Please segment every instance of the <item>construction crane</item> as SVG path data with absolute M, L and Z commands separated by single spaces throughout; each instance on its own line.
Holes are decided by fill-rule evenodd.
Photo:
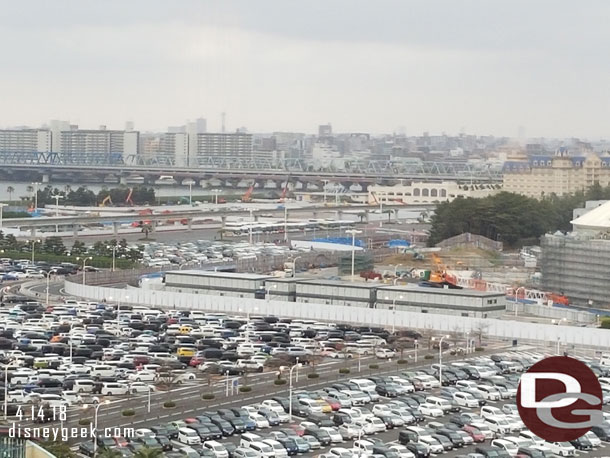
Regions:
M 127 204 L 131 206 L 135 205 L 134 204 L 133 199 L 132 201 L 133 188 L 129 188 L 129 191 L 126 197 L 125 202 Z
M 291 176 L 291 174 L 289 174 L 287 179 L 286 180 L 285 185 L 282 191 L 281 198 L 280 196 L 279 202 L 284 202 L 287 194 L 288 192 L 288 188 Z
M 242 202 L 251 202 L 252 198 L 252 194 L 255 186 L 255 183 L 253 182 L 246 192 L 243 195 L 241 199 Z
M 453 275 L 447 273 L 446 267 L 439 256 L 432 252 L 432 258 L 435 264 L 436 268 L 431 274 L 430 278 L 430 282 L 435 283 L 442 283 L 440 284 L 448 283 L 453 285 L 457 285 L 457 278 Z
M 108 204 L 113 205 L 113 203 L 110 195 L 107 195 L 102 201 L 100 205 L 102 207 L 106 206 L 107 203 L 110 203 Z

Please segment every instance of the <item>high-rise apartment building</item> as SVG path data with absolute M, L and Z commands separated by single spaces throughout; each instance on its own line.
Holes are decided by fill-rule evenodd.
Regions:
M 20 129 L 18 130 L 0 130 L 0 152 L 15 153 L 50 152 L 52 147 L 52 136 L 50 131 L 45 129 Z
M 251 158 L 253 151 L 253 135 L 242 133 L 199 133 L 197 136 L 196 146 L 191 152 L 191 159 L 199 159 L 213 157 L 228 157 L 238 159 Z
M 107 130 L 104 125 L 97 130 L 84 130 L 76 129 L 64 130 L 60 132 L 60 147 L 62 153 L 73 155 L 94 153 L 99 154 L 121 155 L 125 156 L 138 154 L 139 144 L 139 132 L 135 131 Z

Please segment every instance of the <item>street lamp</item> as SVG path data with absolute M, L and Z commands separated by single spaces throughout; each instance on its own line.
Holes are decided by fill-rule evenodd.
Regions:
M 398 299 L 403 299 L 403 295 L 399 295 L 398 297 L 394 297 L 394 299 L 392 301 L 392 313 L 393 317 L 392 324 L 392 333 L 395 333 L 395 325 L 396 317 L 395 313 L 396 309 L 395 310 L 397 298 Z M 384 300 L 389 301 L 389 297 L 386 296 Z
M 74 323 L 74 321 L 71 321 L 70 323 L 69 334 L 69 359 L 71 364 L 72 364 L 73 358 L 73 340 L 72 331 Z
M 297 363 L 290 367 L 289 374 L 289 422 L 292 421 L 292 409 L 293 395 L 292 397 L 293 392 L 292 375 L 294 369 L 302 366 L 302 363 Z M 281 367 L 279 371 L 285 370 L 285 367 Z
M 355 229 L 350 229 L 345 231 L 347 233 L 352 235 L 352 246 L 351 267 L 351 279 L 352 283 L 354 281 L 355 269 L 355 238 L 356 234 L 359 234 L 363 232 Z
M 59 199 L 63 199 L 65 197 L 63 196 L 58 194 L 56 195 L 52 195 L 51 198 L 54 198 L 56 202 L 55 211 L 55 216 L 58 217 L 59 217 Z M 58 224 L 56 224 L 56 232 L 58 232 Z
M 275 289 L 277 288 L 277 284 L 275 284 L 266 289 L 266 297 L 268 301 L 270 299 L 270 295 L 271 289 Z
M 211 191 L 215 194 L 215 205 L 218 205 L 218 194 L 222 191 L 219 189 L 215 189 Z
M 83 270 L 82 283 L 84 286 L 86 283 L 86 264 L 87 260 L 91 260 L 94 259 L 90 256 L 86 257 L 82 257 L 84 258 L 76 257 L 77 262 L 78 261 L 82 260 L 83 263 L 82 272 Z
M 93 451 L 94 457 L 97 452 L 97 444 L 98 440 L 97 436 L 98 416 L 99 410 L 102 405 L 106 405 L 110 403 L 109 399 L 99 403 L 95 406 L 94 419 L 94 449 Z M 84 410 L 85 409 L 89 406 L 85 403 L 83 406 Z
M 292 276 L 294 279 L 296 272 L 296 268 L 297 266 L 296 261 L 302 257 L 300 256 L 298 256 L 293 259 L 293 267 Z
M 189 179 L 186 183 L 189 187 L 189 205 L 192 205 L 192 187 L 195 183 L 195 181 L 191 179 Z
M 33 239 L 27 242 L 31 244 L 31 260 L 32 264 L 34 264 L 35 258 L 35 244 L 37 243 L 41 243 L 41 240 L 37 239 Z
M 48 308 L 49 304 L 49 289 L 50 287 L 49 282 L 50 284 L 50 279 L 51 271 L 50 270 L 46 272 L 45 271 L 46 281 L 46 305 Z
M 449 338 L 449 335 L 445 335 L 440 338 L 439 345 L 439 382 L 442 387 L 442 345 L 443 341 L 445 338 Z M 434 336 L 431 340 L 435 340 Z
M 3 208 L 9 205 L 5 203 L 0 203 L 0 229 L 4 228 L 3 227 Z
M 4 381 L 5 386 L 4 387 L 4 418 L 5 422 L 7 420 L 8 398 L 8 370 L 9 368 L 18 367 L 18 365 L 12 364 L 9 362 L 10 363 L 6 365 L 4 369 L 5 374 Z
M 116 268 L 116 252 L 117 246 L 115 245 L 109 245 L 105 247 L 112 250 L 112 272 L 114 272 Z M 180 271 L 181 269 L 182 265 L 181 267 L 180 265 Z
M 517 317 L 518 315 L 518 309 L 519 303 L 518 296 L 519 290 L 523 290 L 524 294 L 525 292 L 525 287 L 520 287 L 515 290 L 515 311 L 514 316 Z
M 38 186 L 42 183 L 37 182 L 33 182 L 32 185 L 33 185 L 34 201 L 34 212 L 37 212 L 38 206 Z

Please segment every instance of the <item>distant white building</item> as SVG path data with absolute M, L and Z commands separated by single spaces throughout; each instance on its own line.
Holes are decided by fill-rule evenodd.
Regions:
M 461 185 L 454 181 L 444 181 L 442 182 L 411 182 L 407 184 L 391 186 L 372 185 L 368 187 L 368 203 L 373 204 L 380 203 L 429 204 L 451 201 L 459 197 L 469 197 L 480 198 L 495 194 L 500 191 L 496 186 L 489 184 L 467 184 Z

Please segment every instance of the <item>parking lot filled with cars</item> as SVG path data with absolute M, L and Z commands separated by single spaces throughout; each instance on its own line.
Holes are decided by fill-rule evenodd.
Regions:
M 474 352 L 466 357 L 438 363 L 399 366 L 391 371 L 346 376 L 305 389 L 295 385 L 291 398 L 286 388 L 269 383 L 269 392 L 254 403 L 237 403 L 230 398 L 214 408 L 194 409 L 192 416 L 139 426 L 132 437 L 98 437 L 98 449 L 112 448 L 127 456 L 144 447 L 160 448 L 167 457 L 203 456 L 247 458 L 321 455 L 325 458 L 357 456 L 393 458 L 427 457 L 432 455 L 500 457 L 507 456 L 545 457 L 583 455 L 602 456 L 610 438 L 610 423 L 604 423 L 573 443 L 548 443 L 529 432 L 519 418 L 514 401 L 521 373 L 546 355 L 532 350 L 488 352 L 484 355 Z M 391 333 L 385 329 L 257 316 L 248 317 L 175 310 L 165 311 L 125 304 L 90 303 L 71 300 L 49 306 L 15 297 L 0 310 L 0 352 L 7 383 L 1 393 L 6 393 L 7 413 L 13 419 L 19 405 L 68 406 L 70 415 L 78 417 L 80 405 L 111 401 L 128 407 L 153 392 L 167 391 L 169 383 L 182 386 L 186 393 L 214 377 L 233 376 L 267 377 L 269 382 L 279 373 L 298 364 L 337 364 L 362 357 L 384 359 L 399 358 L 399 353 L 422 336 L 406 329 Z M 585 362 L 604 383 L 610 369 L 586 358 Z M 94 442 L 87 440 L 74 444 L 82 455 L 93 456 Z M 610 384 L 604 384 L 604 403 L 610 401 Z M 443 347 L 444 352 L 456 353 L 459 348 Z

